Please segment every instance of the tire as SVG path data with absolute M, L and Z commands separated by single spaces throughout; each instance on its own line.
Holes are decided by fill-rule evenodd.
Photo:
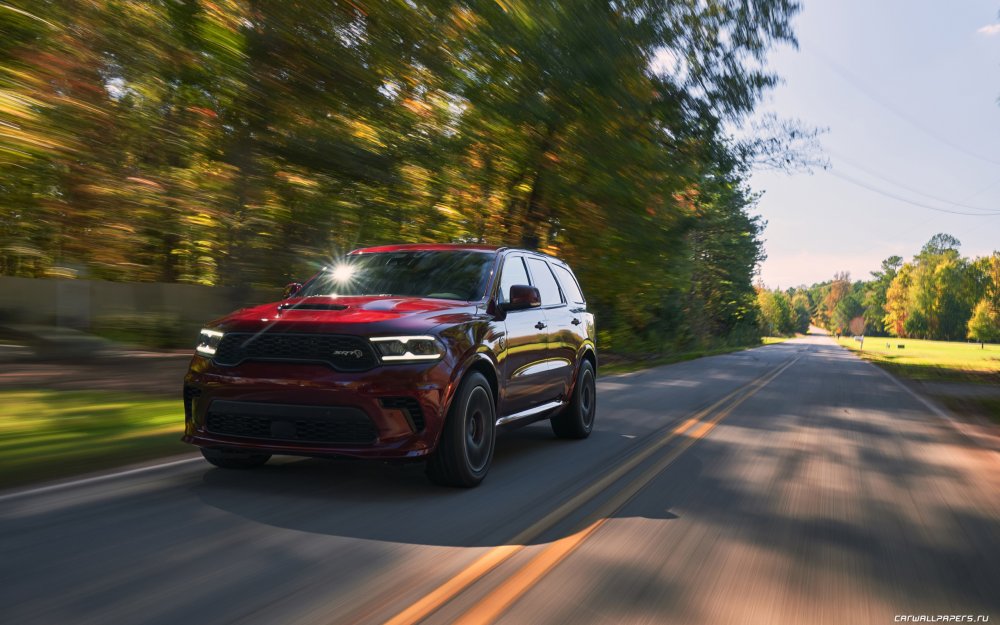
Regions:
M 429 459 L 427 465 L 427 475 L 432 482 L 442 485 L 467 488 L 476 486 L 485 478 L 492 460 L 495 444 L 495 408 L 492 390 L 484 375 L 473 371 L 464 378 L 449 410 L 436 452 Z
M 583 439 L 588 437 L 592 431 L 596 414 L 596 387 L 595 376 L 593 367 L 589 361 L 584 360 L 580 365 L 570 404 L 559 413 L 550 419 L 552 429 L 557 437 L 571 439 Z
M 270 458 L 271 454 L 258 454 L 220 449 L 200 448 L 205 459 L 214 466 L 226 469 L 249 469 L 259 467 L 265 464 Z

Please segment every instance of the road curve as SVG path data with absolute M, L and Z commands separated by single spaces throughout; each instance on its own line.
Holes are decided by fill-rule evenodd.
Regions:
M 481 487 L 471 490 L 440 489 L 427 483 L 419 465 L 284 459 L 253 472 L 226 472 L 201 463 L 182 464 L 0 500 L 0 623 L 455 623 L 893 623 L 903 616 L 1000 617 L 1000 462 L 996 453 L 977 446 L 886 375 L 823 337 L 815 337 L 603 379 L 599 384 L 599 419 L 588 441 L 556 441 L 544 423 L 502 434 L 493 469 Z

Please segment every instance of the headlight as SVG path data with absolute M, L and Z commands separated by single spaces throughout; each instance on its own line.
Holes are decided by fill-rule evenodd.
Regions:
M 196 353 L 203 356 L 210 357 L 214 356 L 223 336 L 223 332 L 206 329 L 202 329 L 200 332 L 199 342 L 196 348 Z
M 396 362 L 408 362 L 438 360 L 443 354 L 443 350 L 439 342 L 432 336 L 397 336 L 393 337 L 375 337 L 370 339 L 382 361 L 387 363 Z

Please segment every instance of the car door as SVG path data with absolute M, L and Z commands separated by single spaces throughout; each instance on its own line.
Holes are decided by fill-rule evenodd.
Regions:
M 570 269 L 561 263 L 547 261 L 560 286 L 566 306 L 546 310 L 550 332 L 549 350 L 557 357 L 567 359 L 573 364 L 565 381 L 567 392 L 574 381 L 572 377 L 576 369 L 577 360 L 587 342 L 593 342 L 594 327 L 593 316 L 587 312 L 586 303 L 579 285 Z
M 507 311 L 504 321 L 506 328 L 506 347 L 501 353 L 501 373 L 504 377 L 504 390 L 500 416 L 507 416 L 525 411 L 542 404 L 555 400 L 561 392 L 560 381 L 551 371 L 548 361 L 548 324 L 544 308 Z M 501 273 L 497 297 L 500 304 L 508 300 L 510 287 L 519 284 L 532 285 L 521 255 L 510 255 L 505 258 Z
M 526 262 L 532 280 L 542 295 L 542 309 L 545 311 L 548 337 L 548 365 L 562 396 L 568 391 L 574 369 L 579 342 L 573 321 L 574 317 L 563 291 L 560 287 L 549 262 L 541 257 L 527 257 Z

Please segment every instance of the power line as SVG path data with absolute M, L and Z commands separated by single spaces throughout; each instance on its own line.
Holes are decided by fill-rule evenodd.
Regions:
M 971 157 L 996 165 L 1000 165 L 1000 160 L 998 160 L 975 153 L 954 142 L 948 138 L 925 127 L 914 120 L 908 115 L 890 105 L 874 94 L 855 76 L 818 50 L 812 49 L 810 53 L 828 66 L 844 80 L 860 92 L 892 114 L 929 136 L 959 152 Z
M 934 201 L 962 208 L 979 211 L 983 214 L 993 215 L 998 213 L 998 209 L 971 205 L 935 196 L 915 189 L 879 174 L 853 160 L 848 158 L 842 154 L 828 148 L 827 147 L 826 151 L 840 160 L 858 169 L 871 177 L 876 178 L 924 198 Z
M 972 216 L 983 216 L 987 217 L 1000 216 L 1000 211 L 989 213 L 974 213 L 950 210 L 911 200 L 886 190 L 878 188 L 858 179 L 843 173 L 831 169 L 825 172 L 868 190 L 901 202 L 915 206 L 939 212 L 959 215 Z
M 965 197 L 960 202 L 964 202 L 969 200 L 991 189 L 1000 184 L 1000 177 L 988 185 Z

